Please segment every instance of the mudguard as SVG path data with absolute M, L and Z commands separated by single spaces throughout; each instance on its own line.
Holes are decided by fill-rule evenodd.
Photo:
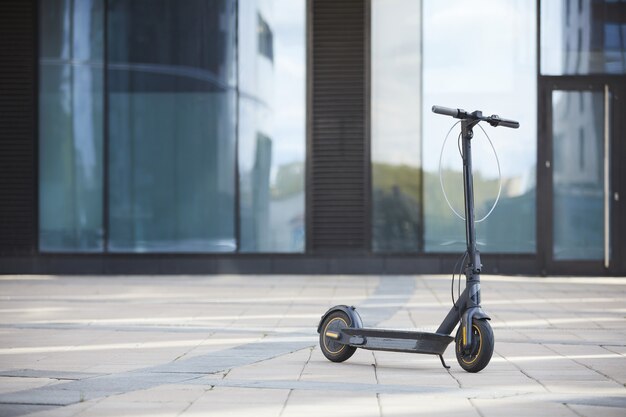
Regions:
M 341 305 L 337 305 L 332 307 L 322 316 L 320 321 L 318 325 L 317 332 L 320 333 L 322 324 L 329 315 L 336 311 L 341 311 L 348 315 L 350 319 L 351 323 L 351 327 L 356 328 L 362 328 L 363 326 L 362 321 L 360 316 L 357 312 L 354 306 Z
M 475 319 L 482 319 L 491 320 L 491 318 L 482 308 L 478 307 L 477 307 L 473 314 L 472 318 Z

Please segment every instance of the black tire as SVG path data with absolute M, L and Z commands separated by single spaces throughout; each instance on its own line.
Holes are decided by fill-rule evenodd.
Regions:
M 488 321 L 484 319 L 474 320 L 472 326 L 472 336 L 471 345 L 468 351 L 463 351 L 463 339 L 460 325 L 455 338 L 457 360 L 461 367 L 468 372 L 475 373 L 480 371 L 488 365 L 492 356 L 495 343 L 492 329 Z
M 333 339 L 326 336 L 326 331 L 338 331 L 343 328 L 353 327 L 349 316 L 345 313 L 341 311 L 335 311 L 328 316 L 322 324 L 319 339 L 320 347 L 325 357 L 331 361 L 336 362 L 342 362 L 350 358 L 356 350 L 356 348 L 339 343 Z

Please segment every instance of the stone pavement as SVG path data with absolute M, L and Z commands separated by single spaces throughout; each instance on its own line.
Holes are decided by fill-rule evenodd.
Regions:
M 50 276 L 0 276 L 0 416 L 315 416 L 330 415 L 353 416 L 626 416 L 626 278 L 540 278 L 483 276 L 483 306 L 491 316 L 496 340 L 494 356 L 488 367 L 477 375 L 464 372 L 456 362 L 452 344 L 444 355 L 451 369 L 445 371 L 436 356 L 359 351 L 348 361 L 337 365 L 326 360 L 317 345 L 316 326 L 323 311 L 335 304 L 355 304 L 366 325 L 434 330 L 451 306 L 450 278 L 442 276 L 221 276 L 180 276 L 86 277 Z

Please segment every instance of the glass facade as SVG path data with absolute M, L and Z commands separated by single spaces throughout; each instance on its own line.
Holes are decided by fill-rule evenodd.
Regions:
M 308 0 L 41 0 L 39 6 L 39 248 L 43 252 L 305 253 L 307 10 Z M 587 76 L 626 74 L 626 24 L 621 20 L 626 0 L 572 0 L 544 1 L 526 0 L 476 0 L 471 5 L 461 0 L 374 0 L 370 1 L 370 86 L 362 91 L 370 94 L 371 208 L 371 252 L 378 254 L 435 254 L 465 251 L 464 223 L 449 210 L 440 187 L 440 151 L 442 181 L 455 211 L 463 213 L 462 164 L 457 145 L 458 126 L 440 150 L 454 119 L 432 114 L 431 105 L 483 110 L 521 121 L 519 130 L 485 127 L 497 151 L 503 179 L 499 205 L 487 220 L 476 225 L 479 249 L 485 253 L 532 254 L 537 252 L 536 219 L 537 147 L 538 79 L 552 106 L 545 145 L 553 168 L 547 180 L 554 192 L 543 200 L 556 214 L 547 223 L 550 236 L 538 236 L 550 245 L 553 260 L 598 260 L 603 256 L 602 211 L 601 142 L 603 135 L 602 93 L 582 90 Z M 498 193 L 498 170 L 493 151 L 482 129 L 476 128 L 473 142 L 476 218 L 482 218 L 492 206 Z M 571 84 L 545 84 L 564 75 Z M 471 37 L 473 47 L 458 41 Z M 578 229 L 584 216 L 585 230 Z M 541 28 L 540 51 L 536 47 Z
M 541 2 L 541 74 L 546 75 L 624 74 L 626 74 L 626 24 L 624 17 L 626 1 L 622 0 L 555 0 Z
M 303 252 L 305 248 L 304 234 L 306 117 L 305 108 L 306 64 L 306 17 L 305 0 L 277 0 L 271 1 L 247 0 L 239 2 L 239 181 L 240 203 L 240 251 L 245 252 Z
M 108 57 L 109 211 L 109 247 L 110 251 L 211 252 L 236 250 L 235 233 L 235 48 L 236 8 L 232 1 L 198 0 L 185 1 L 185 7 L 171 0 L 110 0 L 108 4 Z
M 536 249 L 535 223 L 536 199 L 537 94 L 536 51 L 536 2 L 532 0 L 510 0 L 502 1 L 482 0 L 470 3 L 457 0 L 448 2 L 424 1 L 423 82 L 423 142 L 425 251 L 430 252 L 461 252 L 465 250 L 465 230 L 462 221 L 449 210 L 442 193 L 439 178 L 439 155 L 444 138 L 454 120 L 431 113 L 431 105 L 461 108 L 470 111 L 477 110 L 518 120 L 522 126 L 517 130 L 484 126 L 496 149 L 502 170 L 502 192 L 498 206 L 487 220 L 476 225 L 479 251 L 495 253 L 534 253 Z M 473 142 L 474 175 L 476 220 L 483 218 L 492 206 L 498 192 L 498 175 L 497 164 L 492 150 L 482 131 L 477 128 Z M 462 161 L 457 148 L 456 136 L 460 131 L 458 126 L 443 151 L 442 175 L 447 194 L 456 212 L 463 213 Z M 458 40 L 472 38 L 472 46 Z
M 39 199 L 41 203 L 39 218 L 39 243 L 42 251 L 101 251 L 104 245 L 103 206 L 103 37 L 104 12 L 102 0 L 73 1 L 69 0 L 48 0 L 40 3 L 40 17 L 39 126 L 40 137 L 39 144 Z
M 604 257 L 604 140 L 604 92 L 552 91 L 553 135 L 552 151 L 553 155 L 552 181 L 553 185 L 553 236 L 553 259 L 558 260 L 598 260 Z
M 40 247 L 41 251 L 182 252 L 296 252 L 304 250 L 305 69 L 305 1 L 270 1 L 188 0 L 183 3 L 175 0 L 40 1 Z
M 423 248 L 423 206 L 421 152 L 422 65 L 421 58 L 421 1 L 409 0 L 373 0 L 371 4 L 371 149 L 372 171 L 372 249 L 376 252 L 414 252 Z
M 498 207 L 484 223 L 476 224 L 480 250 L 501 253 L 534 253 L 536 249 L 535 223 L 536 151 L 536 9 L 534 0 L 481 1 L 477 3 L 393 0 L 372 1 L 372 63 L 371 88 L 372 194 L 373 205 L 372 248 L 381 252 L 459 252 L 465 249 L 465 230 L 462 221 L 449 210 L 441 189 L 439 177 L 439 159 L 442 142 L 454 119 L 434 115 L 430 110 L 433 104 L 495 113 L 521 121 L 522 128 L 516 131 L 484 127 L 494 142 L 502 168 L 502 193 Z M 478 220 L 488 212 L 498 194 L 498 176 L 497 163 L 490 145 L 481 130 L 477 128 L 474 141 L 475 199 Z M 457 212 L 463 213 L 462 161 L 457 150 L 456 136 L 461 129 L 457 127 L 442 153 L 442 179 L 451 202 Z M 478 45 L 488 44 L 490 48 L 472 47 L 457 40 L 469 37 Z

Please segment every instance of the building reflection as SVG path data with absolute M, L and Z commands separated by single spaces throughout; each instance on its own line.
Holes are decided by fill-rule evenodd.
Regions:
M 261 1 L 252 0 L 239 3 L 239 116 L 238 120 L 239 142 L 240 250 L 244 252 L 303 252 L 305 247 L 304 234 L 304 198 L 305 122 L 305 2 L 285 0 Z

